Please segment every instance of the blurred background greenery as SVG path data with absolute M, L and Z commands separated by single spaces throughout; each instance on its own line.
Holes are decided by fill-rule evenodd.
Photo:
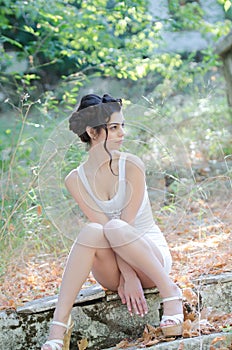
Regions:
M 1 30 L 0 45 L 0 88 L 0 110 L 1 218 L 0 241 L 1 266 L 0 274 L 3 274 L 12 256 L 16 254 L 38 254 L 48 252 L 59 254 L 68 250 L 71 242 L 56 225 L 54 215 L 60 215 L 63 204 L 66 209 L 70 199 L 59 181 L 84 158 L 84 148 L 61 130 L 68 127 L 65 122 L 83 94 L 93 92 L 100 94 L 107 93 L 123 98 L 128 118 L 128 140 L 123 149 L 140 154 L 146 163 L 149 187 L 153 195 L 162 192 L 156 210 L 171 210 L 190 192 L 194 196 L 203 194 L 198 185 L 199 177 L 221 175 L 231 178 L 231 171 L 228 165 L 231 158 L 232 147 L 231 140 L 232 109 L 228 106 L 221 59 L 215 52 L 215 44 L 231 30 L 232 11 L 231 2 L 227 0 L 214 0 L 223 15 L 213 21 L 208 18 L 200 1 L 174 0 L 167 1 L 167 16 L 162 16 L 162 11 L 158 15 L 147 0 L 116 1 L 112 0 L 51 0 L 23 1 L 0 0 L 0 26 Z M 52 155 L 60 147 L 64 147 L 63 158 L 56 160 L 57 172 L 55 188 L 46 187 L 45 178 L 50 176 L 50 170 L 46 166 L 46 155 Z M 173 51 L 164 40 L 170 35 L 181 35 L 187 43 L 195 32 L 205 45 L 199 47 L 190 42 L 191 50 L 178 47 L 178 41 Z M 52 205 L 58 208 L 58 214 L 48 211 Z M 58 145 L 53 152 L 49 141 Z M 59 143 L 63 137 L 67 137 L 67 143 Z M 54 134 L 55 129 L 60 130 L 61 134 Z M 167 199 L 165 192 L 168 188 L 169 195 Z

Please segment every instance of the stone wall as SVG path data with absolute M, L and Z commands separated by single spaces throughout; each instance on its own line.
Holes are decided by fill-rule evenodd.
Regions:
M 116 344 L 124 338 L 137 338 L 141 335 L 146 323 L 157 325 L 159 324 L 160 298 L 157 290 L 155 289 L 145 291 L 149 309 L 149 313 L 143 318 L 129 316 L 125 305 L 122 305 L 117 294 L 113 293 L 109 293 L 102 289 L 99 285 L 82 290 L 77 298 L 72 311 L 72 316 L 75 324 L 71 344 L 70 350 L 77 350 L 77 341 L 86 337 L 90 343 L 88 349 L 96 350 L 108 348 Z M 41 344 L 46 340 L 49 326 L 57 300 L 57 296 L 53 296 L 34 301 L 26 304 L 16 310 L 8 310 L 0 313 L 0 349 L 9 350 L 23 350 L 28 349 L 33 350 L 40 349 Z M 206 276 L 195 281 L 196 290 L 199 292 L 202 303 L 202 307 L 210 307 L 226 313 L 232 313 L 232 272 L 217 276 Z M 171 347 L 167 349 L 178 349 L 177 342 Z M 164 349 L 165 345 L 160 344 L 157 348 Z M 207 341 L 204 349 L 209 349 Z M 191 345 L 188 349 L 194 349 Z
M 89 344 L 88 349 L 96 350 L 111 346 L 117 343 L 122 339 L 128 337 L 137 338 L 141 335 L 146 323 L 157 325 L 159 324 L 159 315 L 160 299 L 157 290 L 145 290 L 148 305 L 150 312 L 142 319 L 136 316 L 131 317 L 127 311 L 126 306 L 121 303 L 117 294 L 110 294 L 103 290 L 99 285 L 82 290 L 77 298 L 72 311 L 72 317 L 75 324 L 73 332 L 70 350 L 77 350 L 77 341 L 87 337 Z M 16 310 L 9 310 L 0 313 L 0 349 L 9 350 L 23 350 L 28 349 L 33 350 L 40 349 L 41 344 L 43 344 L 47 338 L 49 327 L 57 300 L 57 296 L 45 298 L 28 303 Z
M 168 21 L 171 17 L 168 6 L 168 0 L 150 0 L 150 11 L 155 21 L 162 21 L 164 27 L 161 36 L 163 40 L 163 46 L 158 48 L 158 51 L 175 52 L 193 52 L 202 50 L 207 48 L 209 44 L 213 44 L 210 36 L 204 36 L 198 31 L 184 31 L 171 32 L 168 23 L 166 26 L 165 21 L 169 22 Z M 223 22 L 225 19 L 225 15 L 222 7 L 217 0 L 200 0 L 199 2 L 202 9 L 204 13 L 203 17 L 205 21 L 210 23 Z

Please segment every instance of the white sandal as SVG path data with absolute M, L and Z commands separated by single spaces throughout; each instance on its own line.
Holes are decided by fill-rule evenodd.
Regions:
M 183 313 L 179 313 L 181 314 L 178 314 L 170 316 L 163 315 L 161 320 L 161 324 L 166 322 L 169 321 L 173 322 L 173 324 L 170 324 L 165 326 L 161 326 L 161 330 L 162 330 L 164 336 L 167 337 L 178 336 L 182 335 L 182 329 L 184 318 L 184 317 Z M 182 296 L 176 296 L 172 297 L 165 298 L 161 301 L 165 302 L 177 300 L 182 300 Z
M 66 330 L 64 334 L 64 338 L 62 339 L 52 339 L 45 342 L 42 347 L 41 350 L 43 350 L 44 346 L 48 346 L 51 348 L 48 350 L 69 350 L 70 341 L 71 335 L 73 328 L 74 325 L 70 316 L 67 324 L 61 323 L 63 322 L 53 321 L 52 320 L 51 325 L 57 325 L 66 328 Z

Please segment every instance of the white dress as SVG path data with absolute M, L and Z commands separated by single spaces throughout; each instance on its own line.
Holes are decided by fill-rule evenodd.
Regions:
M 166 272 L 170 273 L 171 269 L 172 261 L 171 255 L 165 238 L 163 234 L 155 223 L 152 212 L 147 190 L 147 187 L 145 187 L 144 196 L 143 200 L 136 216 L 134 225 L 133 225 L 138 233 L 137 240 L 141 237 L 149 239 L 147 240 L 152 240 L 160 251 L 162 255 Z M 83 163 L 77 168 L 78 174 L 81 180 L 87 191 L 92 198 L 96 203 L 100 210 L 101 210 L 111 219 L 115 218 L 120 219 L 121 214 L 122 210 L 126 204 L 126 185 L 127 187 L 126 178 L 126 153 L 121 153 L 119 160 L 119 177 L 118 188 L 117 192 L 112 199 L 104 201 L 98 199 L 94 194 L 89 183 L 84 170 Z

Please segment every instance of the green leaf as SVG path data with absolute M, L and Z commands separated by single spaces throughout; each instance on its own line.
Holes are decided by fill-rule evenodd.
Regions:
M 231 5 L 231 1 L 227 0 L 224 5 L 224 8 L 226 12 L 230 9 Z
M 3 42 L 7 42 L 11 44 L 20 48 L 24 48 L 22 47 L 24 46 L 17 41 L 10 38 L 6 36 L 2 35 L 1 37 L 3 38 Z

